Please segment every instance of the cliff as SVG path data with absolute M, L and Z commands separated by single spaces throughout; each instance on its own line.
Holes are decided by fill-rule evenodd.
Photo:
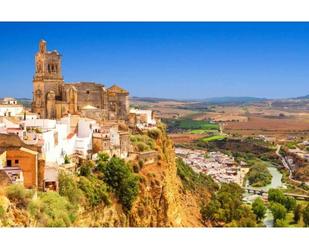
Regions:
M 86 210 L 80 216 L 74 226 L 96 226 L 121 227 L 125 226 L 134 227 L 197 227 L 204 226 L 201 220 L 200 211 L 200 206 L 202 201 L 207 201 L 206 199 L 202 200 L 200 195 L 186 190 L 177 174 L 176 159 L 174 149 L 174 145 L 167 135 L 164 127 L 160 127 L 159 136 L 155 139 L 155 149 L 158 154 L 158 161 L 152 164 L 143 166 L 138 173 L 140 180 L 138 197 L 128 215 L 123 211 L 122 206 L 118 203 L 117 198 L 113 198 L 111 206 L 107 207 L 98 207 L 90 212 Z M 208 192 L 204 196 L 209 197 L 209 193 Z
M 174 150 L 174 145 L 167 135 L 164 127 L 160 126 L 156 137 L 151 139 L 154 140 L 158 158 L 157 162 L 140 167 L 137 173 L 139 180 L 139 191 L 136 199 L 130 211 L 125 212 L 123 206 L 115 194 L 111 192 L 109 194 L 110 203 L 107 205 L 102 203 L 94 207 L 90 207 L 79 203 L 73 215 L 68 212 L 73 212 L 68 206 L 67 199 L 57 194 L 45 198 L 39 197 L 39 203 L 33 196 L 28 198 L 21 192 L 16 191 L 7 198 L 2 194 L 0 218 L 1 221 L 0 226 L 64 226 L 87 227 L 199 227 L 204 226 L 201 220 L 200 209 L 202 202 L 207 202 L 210 197 L 210 192 L 206 186 L 199 186 L 196 188 L 189 188 L 185 185 L 177 172 L 176 158 Z M 47 216 L 42 214 L 42 210 L 48 210 L 49 213 L 54 212 L 55 216 L 60 217 L 60 221 L 47 221 Z M 71 223 L 66 220 L 74 216 Z M 69 213 L 65 219 L 63 217 L 65 213 Z M 17 198 L 22 198 L 22 202 Z M 18 192 L 18 196 L 14 193 Z M 60 203 L 59 198 L 62 198 Z

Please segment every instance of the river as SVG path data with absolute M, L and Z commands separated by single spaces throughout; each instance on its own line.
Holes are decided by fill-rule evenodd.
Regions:
M 282 175 L 278 169 L 270 164 L 269 165 L 267 168 L 272 176 L 272 179 L 270 184 L 266 186 L 262 187 L 254 188 L 257 189 L 267 191 L 272 188 L 283 188 L 285 187 L 283 183 L 282 182 Z M 269 209 L 268 209 L 264 219 L 263 222 L 266 227 L 273 227 L 273 217 Z M 249 193 L 245 193 L 244 198 L 245 201 L 247 202 L 251 202 L 255 200 L 258 196 L 254 194 Z M 248 180 L 246 183 L 246 186 L 248 186 Z

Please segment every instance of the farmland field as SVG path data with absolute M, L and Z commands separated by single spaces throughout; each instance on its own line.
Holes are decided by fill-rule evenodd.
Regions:
M 225 136 L 221 135 L 216 135 L 208 137 L 207 137 L 200 139 L 204 142 L 209 142 L 219 140 L 221 140 L 225 138 Z

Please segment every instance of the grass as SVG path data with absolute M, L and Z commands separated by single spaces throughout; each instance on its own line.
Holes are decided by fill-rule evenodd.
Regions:
M 179 127 L 183 129 L 189 129 L 196 130 L 194 129 L 211 130 L 217 130 L 219 129 L 219 125 L 214 123 L 211 123 L 207 121 L 199 120 L 184 119 L 179 121 Z
M 217 132 L 217 130 L 209 129 L 193 129 L 195 130 L 191 130 L 190 133 L 193 134 L 204 134 Z
M 224 139 L 226 137 L 223 135 L 216 135 L 208 137 L 207 137 L 200 139 L 204 142 L 209 142 L 213 141 L 220 140 Z

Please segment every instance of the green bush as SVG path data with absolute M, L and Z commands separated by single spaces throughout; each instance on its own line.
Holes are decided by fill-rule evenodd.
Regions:
M 148 130 L 147 134 L 148 134 L 149 137 L 156 140 L 157 139 L 161 136 L 161 131 L 159 129 L 155 128 Z
M 84 193 L 87 199 L 89 204 L 93 207 L 103 203 L 107 205 L 110 204 L 109 195 L 107 189 L 107 188 L 104 182 L 100 180 L 95 177 L 87 177 L 81 176 L 79 180 L 78 186 Z
M 31 216 L 36 222 L 35 226 L 44 227 L 67 227 L 71 226 L 75 219 L 76 215 L 76 209 L 71 205 L 67 199 L 61 196 L 56 192 L 46 192 L 41 194 L 37 199 L 31 201 L 28 207 L 29 212 Z
M 65 164 L 69 164 L 70 163 L 70 159 L 66 154 L 64 157 L 64 162 Z
M 0 218 L 2 218 L 4 216 L 5 212 L 4 208 L 0 205 Z
M 31 190 L 29 190 L 25 189 L 23 185 L 19 184 L 13 185 L 11 185 L 6 188 L 6 195 L 10 201 L 16 203 L 16 206 L 22 208 L 26 208 L 32 197 L 33 193 Z
M 109 155 L 107 153 L 103 152 L 99 152 L 97 155 L 97 162 L 107 162 L 109 159 Z
M 74 176 L 67 174 L 63 172 L 60 172 L 59 175 L 58 179 L 59 183 L 59 194 L 68 198 L 68 199 L 72 204 L 77 205 L 81 201 L 83 197 L 82 192 L 79 188 L 77 182 L 74 178 Z
M 212 192 L 218 189 L 218 186 L 210 176 L 200 173 L 200 174 L 195 172 L 191 167 L 186 164 L 185 164 L 183 160 L 177 157 L 176 162 L 177 170 L 177 174 L 180 178 L 185 188 L 189 190 L 195 190 L 199 187 L 203 187 L 207 188 L 208 191 Z
M 309 225 L 309 204 L 307 204 L 307 205 L 303 211 L 303 220 L 306 227 L 308 227 Z
M 86 177 L 91 175 L 92 171 L 92 170 L 94 167 L 94 163 L 91 161 L 86 161 L 84 162 L 83 162 L 80 168 L 79 172 L 80 176 L 86 176 Z
M 139 165 L 135 165 L 137 164 L 133 165 L 133 169 L 134 173 L 138 173 L 140 170 L 140 169 Z
M 135 176 L 126 163 L 121 159 L 113 156 L 107 164 L 104 173 L 104 178 L 105 182 L 109 185 L 116 194 L 124 207 L 125 211 L 129 211 L 131 208 L 134 201 L 137 197 L 139 189 L 138 184 L 139 180 L 137 176 Z
M 153 139 L 146 135 L 131 135 L 130 139 L 135 149 L 136 150 L 140 152 L 154 150 L 155 148 L 155 143 Z

